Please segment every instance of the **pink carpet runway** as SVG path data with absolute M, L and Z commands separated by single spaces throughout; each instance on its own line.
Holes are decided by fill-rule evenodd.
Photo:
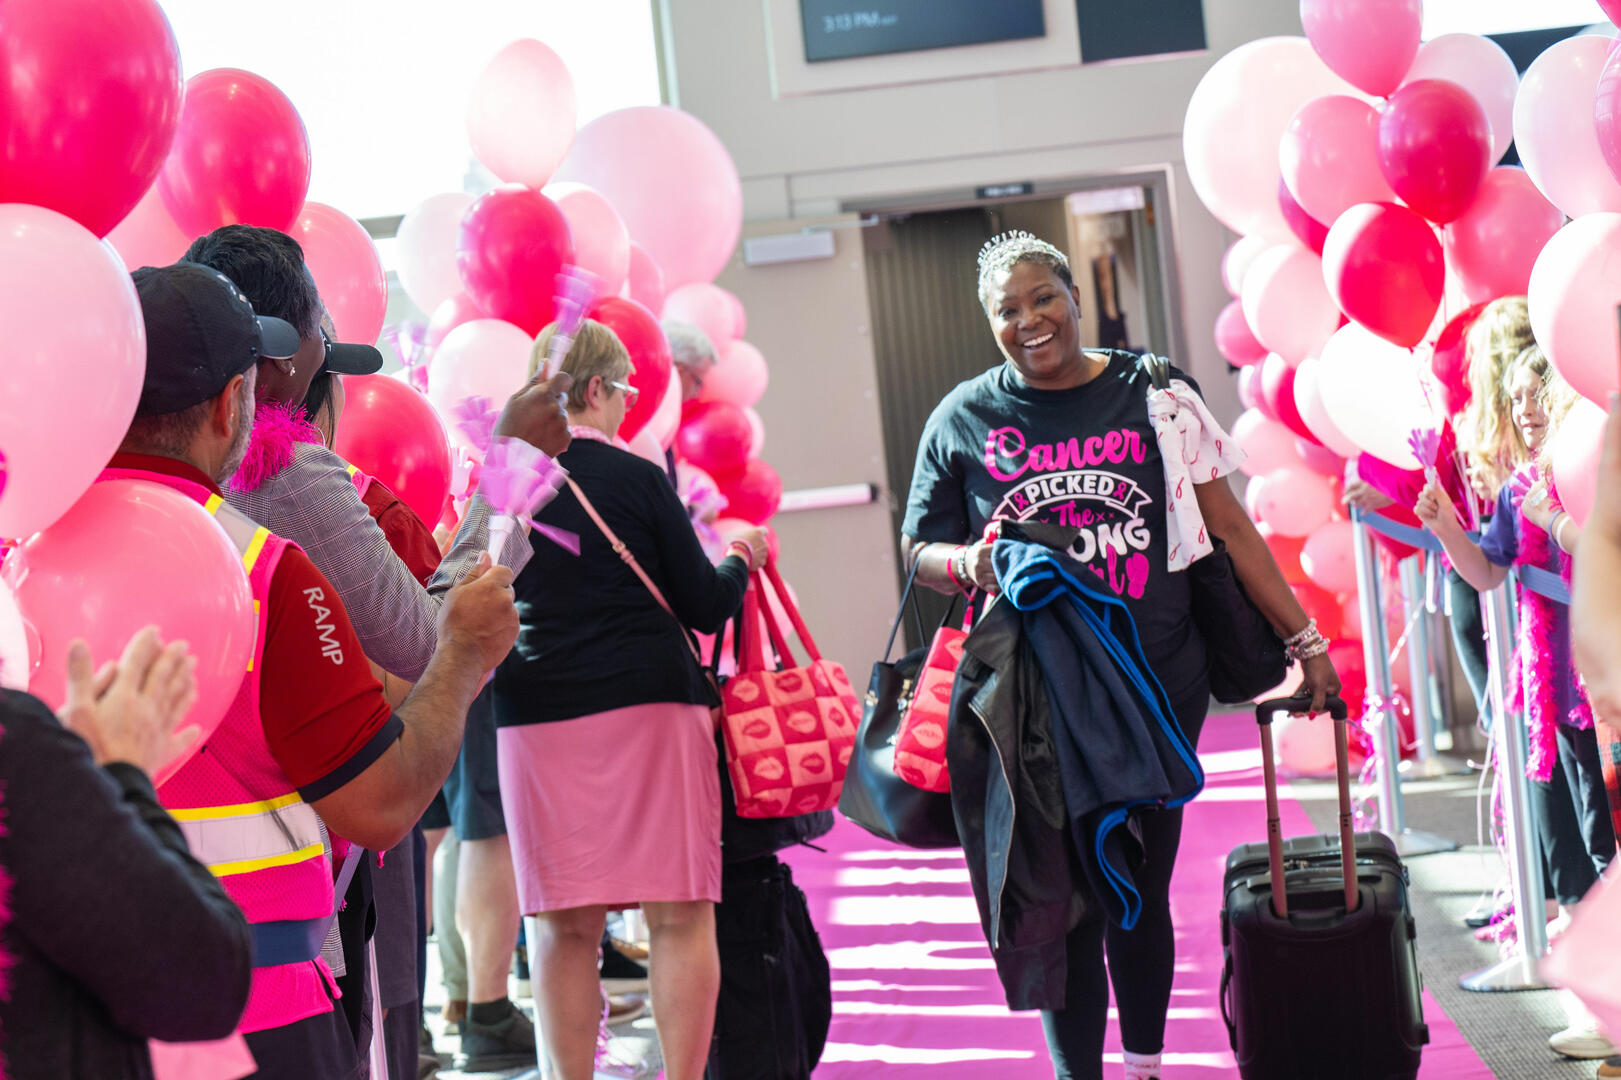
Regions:
M 828 1046 L 816 1075 L 821 1080 L 870 1077 L 1025 1080 L 1051 1076 L 1037 1014 L 1008 1011 L 984 942 L 960 852 L 919 852 L 890 845 L 843 820 L 825 840 L 827 855 L 805 849 L 791 857 L 796 879 L 806 893 L 833 968 L 834 1018 Z M 1209 786 L 1187 812 L 1181 855 L 1171 890 L 1179 958 L 1166 1039 L 1166 1080 L 1238 1076 L 1216 999 L 1222 961 L 1218 923 L 1224 860 L 1233 846 L 1265 837 L 1258 744 L 1252 720 L 1236 715 L 1211 718 L 1200 741 Z M 1427 992 L 1424 1005 L 1431 1035 L 1420 1077 L 1453 1080 L 1489 1080 L 1493 1076 Z M 1302 807 L 1285 795 L 1281 803 L 1285 836 L 1314 831 Z M 1111 1022 L 1107 1061 L 1119 1064 L 1119 1044 Z

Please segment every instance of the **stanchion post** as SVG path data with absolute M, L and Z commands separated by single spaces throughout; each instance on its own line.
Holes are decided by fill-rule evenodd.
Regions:
M 1536 967 L 1548 947 L 1544 910 L 1544 888 L 1538 836 L 1533 826 L 1533 811 L 1527 774 L 1528 740 L 1524 716 L 1507 711 L 1507 673 L 1511 671 L 1512 651 L 1510 585 L 1506 583 L 1482 596 L 1489 652 L 1488 693 L 1493 713 L 1492 737 L 1497 751 L 1497 769 L 1502 786 L 1509 875 L 1519 941 L 1513 953 L 1497 963 L 1459 979 L 1463 989 L 1481 992 L 1544 989 Z
M 1438 754 L 1436 747 L 1437 735 L 1447 711 L 1441 696 L 1441 685 L 1436 670 L 1436 657 L 1445 655 L 1445 642 L 1434 635 L 1436 619 L 1430 604 L 1430 584 L 1425 565 L 1426 555 L 1420 554 L 1403 561 L 1399 567 L 1405 617 L 1408 628 L 1407 645 L 1415 735 L 1417 741 L 1415 759 L 1400 766 L 1404 775 L 1411 778 L 1433 778 L 1448 775 L 1456 770 Z

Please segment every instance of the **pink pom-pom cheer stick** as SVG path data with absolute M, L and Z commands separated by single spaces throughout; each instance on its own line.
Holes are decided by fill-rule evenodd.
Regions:
M 500 411 L 491 399 L 483 395 L 472 395 L 456 402 L 451 409 L 451 418 L 457 428 L 480 455 L 487 453 L 494 435 L 494 429 L 500 417 Z
M 1423 467 L 1426 480 L 1433 484 L 1439 484 L 1436 462 L 1439 456 L 1440 444 L 1439 434 L 1434 429 L 1412 429 L 1408 439 L 1408 445 Z
M 545 371 L 549 379 L 558 373 L 583 319 L 585 310 L 595 301 L 601 282 L 596 276 L 578 266 L 569 266 L 557 275 L 554 302 L 556 313 L 556 327 L 550 341 Z
M 520 439 L 505 436 L 492 439 L 481 473 L 480 489 L 493 510 L 487 550 L 493 559 L 498 556 L 507 539 L 521 521 L 529 518 L 556 495 L 568 478 L 567 471 L 541 450 Z

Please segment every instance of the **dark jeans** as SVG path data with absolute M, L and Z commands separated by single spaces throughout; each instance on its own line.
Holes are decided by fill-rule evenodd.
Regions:
M 822 1053 L 831 1019 L 831 972 L 802 893 L 793 882 L 790 872 L 773 854 L 723 867 L 722 901 L 715 910 L 721 979 L 712 1046 L 705 1075 L 708 1080 L 808 1080 Z
M 246 1080 L 348 1080 L 361 1074 L 361 1066 L 352 1035 L 341 1010 L 333 1010 L 286 1026 L 246 1034 L 244 1038 L 259 1068 Z
M 1566 906 L 1580 901 L 1611 861 L 1616 851 L 1616 839 L 1594 730 L 1580 731 L 1562 724 L 1558 728 L 1559 762 L 1548 782 L 1531 784 L 1550 895 Z
M 1451 613 L 1449 623 L 1453 643 L 1467 682 L 1480 710 L 1480 715 L 1489 727 L 1490 709 L 1487 690 L 1488 672 L 1487 650 L 1479 595 L 1477 591 L 1459 576 L 1456 570 L 1448 569 L 1447 582 Z

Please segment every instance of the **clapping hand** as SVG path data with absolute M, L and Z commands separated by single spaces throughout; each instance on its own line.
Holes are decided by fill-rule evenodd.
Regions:
M 156 626 L 149 626 L 134 634 L 120 659 L 95 670 L 89 648 L 83 641 L 74 641 L 69 648 L 66 702 L 58 715 L 64 726 L 86 740 L 98 765 L 119 761 L 130 763 L 151 776 L 199 739 L 200 733 L 195 727 L 175 735 L 175 729 L 196 700 L 195 660 L 184 641 L 163 646 Z

